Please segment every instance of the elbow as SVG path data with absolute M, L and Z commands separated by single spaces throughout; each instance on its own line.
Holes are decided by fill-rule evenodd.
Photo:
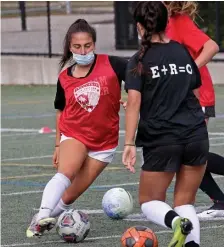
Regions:
M 219 51 L 220 50 L 218 44 L 215 42 L 214 41 L 213 48 L 214 52 L 216 55 Z
M 62 112 L 61 110 L 57 109 L 56 114 L 57 117 L 60 117 Z
M 209 53 L 210 53 L 211 58 L 216 55 L 219 51 L 219 47 L 217 43 L 211 39 L 207 41 L 204 45 L 204 46 L 203 50 L 208 52 Z
M 139 108 L 141 103 L 141 99 L 140 98 L 130 99 L 128 97 L 127 106 L 128 107 L 135 108 Z
M 217 54 L 220 50 L 219 46 L 216 44 L 216 52 Z
M 126 111 L 130 111 L 129 110 L 132 112 L 135 111 L 139 111 L 140 110 L 140 106 L 141 102 L 140 100 L 136 100 L 132 101 L 133 100 L 128 100 L 127 102 Z
M 215 55 L 219 52 L 219 47 L 217 43 L 215 41 L 211 40 L 210 40 L 209 44 L 210 48 L 213 52 L 214 56 Z

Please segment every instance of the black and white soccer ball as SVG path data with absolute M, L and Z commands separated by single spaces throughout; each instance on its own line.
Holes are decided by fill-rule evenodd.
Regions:
M 58 219 L 56 227 L 56 230 L 60 237 L 66 242 L 73 243 L 77 243 L 83 241 L 87 236 L 90 230 L 90 223 L 88 217 L 89 216 L 81 211 L 77 211 L 73 209 L 72 209 L 62 213 Z

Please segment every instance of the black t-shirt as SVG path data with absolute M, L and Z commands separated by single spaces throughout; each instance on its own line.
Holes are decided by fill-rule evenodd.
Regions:
M 125 85 L 125 90 L 138 90 L 141 94 L 141 100 L 140 117 L 136 141 L 136 145 L 146 147 L 161 145 L 178 144 L 182 144 L 197 140 L 207 139 L 207 131 L 203 113 L 198 100 L 192 90 L 201 86 L 201 80 L 199 71 L 195 63 L 186 49 L 181 45 L 173 40 L 166 44 L 162 43 L 153 43 L 151 48 L 147 51 L 143 59 L 143 72 L 141 76 L 134 72 L 138 62 L 138 52 L 130 60 L 127 67 Z
M 118 80 L 121 86 L 122 81 L 125 81 L 125 75 L 126 69 L 128 62 L 128 60 L 124 58 L 115 56 L 108 56 L 109 60 L 110 63 L 114 71 L 117 76 Z M 58 80 L 57 85 L 57 89 L 54 104 L 55 109 L 58 109 L 62 111 L 64 109 L 66 101 L 65 100 L 65 95 L 64 90 L 61 85 L 60 80 Z M 96 63 L 97 54 L 96 56 L 95 54 L 95 59 L 89 71 L 85 77 L 87 77 L 92 71 Z M 76 64 L 74 64 L 68 68 L 68 75 L 71 76 L 72 76 L 72 67 Z

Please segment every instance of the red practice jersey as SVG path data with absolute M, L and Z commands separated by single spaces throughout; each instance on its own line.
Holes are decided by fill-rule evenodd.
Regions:
M 169 19 L 169 23 L 166 31 L 169 38 L 178 42 L 182 44 L 187 48 L 194 60 L 198 57 L 204 45 L 210 38 L 196 26 L 189 16 L 185 15 L 175 15 Z M 207 67 L 203 65 L 200 70 L 202 85 L 199 89 L 200 98 L 200 102 L 201 106 L 211 106 L 215 105 L 215 94 L 212 82 L 212 80 Z
M 63 89 L 65 98 L 65 105 L 61 115 L 59 124 L 60 132 L 66 136 L 75 138 L 84 144 L 89 150 L 98 151 L 108 150 L 114 148 L 118 145 L 119 127 L 119 116 L 121 92 L 121 87 L 117 75 L 113 69 L 107 55 L 97 55 L 91 71 L 86 77 L 79 78 L 75 78 L 68 73 L 68 69 L 65 69 L 59 76 L 60 85 Z

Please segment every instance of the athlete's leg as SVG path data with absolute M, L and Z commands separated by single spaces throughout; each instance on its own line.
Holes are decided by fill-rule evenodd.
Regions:
M 69 204 L 71 207 L 71 205 L 81 194 L 85 192 L 94 181 L 100 174 L 104 169 L 106 167 L 107 163 L 102 162 L 89 157 L 85 160 L 84 164 L 76 176 L 71 185 L 67 188 L 62 197 L 59 203 L 52 212 L 51 215 L 53 217 L 59 216 L 63 211 L 69 208 Z
M 204 211 L 198 214 L 199 219 L 200 218 L 208 218 L 219 217 L 224 216 L 224 194 L 212 176 L 211 173 L 215 174 L 222 175 L 224 176 L 224 157 L 214 153 L 209 152 L 206 170 L 206 171 L 201 183 L 200 188 L 203 192 L 209 196 L 209 197 L 214 203 L 211 207 Z M 214 107 L 204 107 L 204 111 L 206 118 L 206 122 L 208 125 L 209 121 L 209 117 L 215 117 L 215 111 Z
M 183 160 L 186 165 L 182 165 L 180 170 L 177 174 L 176 179 L 174 199 L 174 210 L 181 216 L 190 219 L 193 225 L 193 229 L 186 239 L 186 246 L 195 246 L 195 247 L 200 245 L 200 226 L 198 218 L 195 210 L 194 205 L 196 194 L 204 174 L 206 167 L 205 165 L 208 154 L 209 145 L 208 144 L 208 140 L 204 140 L 206 141 L 202 141 L 188 144 L 185 148 L 184 156 Z
M 205 174 L 203 178 L 201 183 L 200 188 L 203 192 L 207 194 L 214 203 L 211 207 L 204 211 L 198 214 L 199 219 L 200 218 L 206 218 L 223 217 L 224 215 L 224 194 L 222 190 L 221 190 L 216 182 L 213 177 L 211 173 L 222 175 L 223 175 L 224 171 L 224 159 L 223 157 L 216 154 L 210 152 L 208 158 L 208 162 Z
M 142 167 L 143 171 L 142 170 L 140 178 L 139 195 L 139 199 L 141 206 L 142 211 L 147 218 L 151 221 L 162 226 L 172 228 L 174 231 L 174 235 L 169 245 L 170 246 L 182 247 L 186 239 L 186 235 L 190 232 L 192 225 L 190 221 L 186 219 L 181 218 L 169 205 L 165 203 L 166 195 L 166 191 L 172 180 L 175 174 L 175 171 L 179 169 L 181 163 L 181 158 L 182 146 L 176 145 L 171 146 L 167 147 L 159 147 L 154 149 L 148 150 L 143 149 L 144 163 Z
M 88 152 L 88 156 L 83 165 L 70 186 L 69 187 L 64 193 L 61 200 L 60 200 L 58 204 L 52 212 L 51 215 L 53 217 L 57 216 L 65 210 L 71 207 L 71 203 L 73 203 L 94 181 L 100 174 L 103 171 L 107 164 L 112 162 L 116 148 L 112 149 L 98 152 L 94 152 L 92 151 Z
M 79 171 L 85 160 L 87 156 L 87 151 L 86 147 L 82 143 L 77 140 L 73 139 L 68 139 L 63 141 L 60 145 L 59 164 L 58 171 L 54 177 L 48 182 L 45 188 L 43 193 L 42 198 L 40 209 L 37 216 L 35 216 L 35 220 L 32 220 L 31 224 L 27 230 L 27 237 L 32 237 L 36 235 L 40 235 L 45 230 L 55 224 L 55 219 L 50 216 L 53 209 L 55 208 L 64 192 L 70 185 L 76 175 Z
M 224 177 L 224 157 L 220 155 L 210 152 L 209 151 L 207 166 L 206 170 L 211 173 L 212 173 L 219 175 L 223 175 Z
M 186 239 L 186 243 L 190 242 L 194 242 L 195 246 L 199 246 L 200 242 L 200 226 L 198 218 L 195 209 L 193 205 L 195 200 L 196 194 L 202 178 L 205 170 L 205 165 L 200 165 L 202 166 L 182 166 L 180 172 L 178 173 L 176 178 L 177 178 L 175 187 L 174 206 L 174 210 L 181 216 L 190 219 L 193 225 L 193 229 Z

